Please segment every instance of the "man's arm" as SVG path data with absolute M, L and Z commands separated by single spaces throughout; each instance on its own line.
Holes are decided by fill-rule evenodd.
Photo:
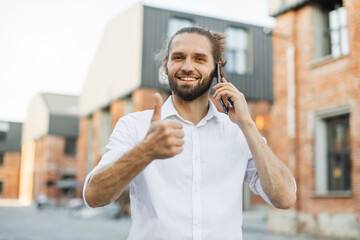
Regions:
M 161 122 L 161 112 L 162 100 L 160 94 L 155 94 L 155 104 L 154 111 L 149 130 L 145 138 L 129 151 L 122 156 L 115 162 L 100 169 L 91 177 L 85 190 L 85 197 L 86 201 L 90 207 L 99 207 L 110 203 L 117 198 L 131 181 L 155 159 L 163 159 L 172 157 L 178 154 L 182 151 L 183 140 L 184 134 L 182 130 L 182 124 L 174 121 Z
M 228 102 L 229 111 L 228 112 L 230 119 L 240 127 L 246 139 L 253 157 L 261 182 L 261 186 L 271 202 L 275 207 L 285 209 L 292 207 L 296 203 L 295 183 L 292 174 L 285 164 L 279 160 L 264 141 L 257 129 L 255 124 L 250 115 L 245 97 L 242 93 L 237 90 L 235 86 L 228 82 L 223 78 L 222 82 L 214 86 L 215 91 L 214 96 L 218 101 L 220 97 L 227 96 L 234 102 L 234 107 Z
M 87 185 L 85 192 L 85 198 L 89 206 L 94 207 L 98 207 L 106 205 L 112 202 L 117 199 L 129 183 L 152 161 L 146 154 L 146 148 L 140 143 L 131 150 L 123 155 L 122 157 L 112 164 L 98 170 L 90 179 Z

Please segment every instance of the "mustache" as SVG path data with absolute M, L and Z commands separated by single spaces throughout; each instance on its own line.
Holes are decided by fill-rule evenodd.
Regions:
M 183 72 L 179 72 L 175 74 L 175 77 L 186 76 L 190 76 L 198 78 L 201 78 L 201 75 L 197 74 L 193 72 L 187 72 L 181 71 Z

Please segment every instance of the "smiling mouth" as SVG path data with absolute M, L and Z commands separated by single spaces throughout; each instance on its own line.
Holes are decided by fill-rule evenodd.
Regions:
M 177 80 L 178 79 L 181 81 L 190 81 L 188 82 L 192 81 L 196 81 L 200 79 L 198 77 L 186 76 L 180 77 L 182 76 L 177 76 Z

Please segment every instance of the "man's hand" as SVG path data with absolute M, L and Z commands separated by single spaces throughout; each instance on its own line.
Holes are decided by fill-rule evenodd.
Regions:
M 175 121 L 161 121 L 161 109 L 163 102 L 161 95 L 157 93 L 154 95 L 155 99 L 154 111 L 149 130 L 143 141 L 147 149 L 146 154 L 152 159 L 164 159 L 172 157 L 180 153 L 183 149 L 182 147 L 184 143 L 183 136 L 184 138 L 184 133 L 182 130 L 182 123 Z
M 219 101 L 220 98 L 225 99 L 228 97 L 234 102 L 234 106 L 226 100 L 228 109 L 229 118 L 241 128 L 244 126 L 253 123 L 249 112 L 247 103 L 244 94 L 239 91 L 232 83 L 227 82 L 223 77 L 221 83 L 215 85 L 213 88 L 215 91 L 213 98 Z

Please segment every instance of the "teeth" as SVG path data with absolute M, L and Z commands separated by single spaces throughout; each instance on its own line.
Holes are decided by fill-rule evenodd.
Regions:
M 181 80 L 186 81 L 195 81 L 196 79 L 197 78 L 185 77 L 184 78 L 180 78 Z

